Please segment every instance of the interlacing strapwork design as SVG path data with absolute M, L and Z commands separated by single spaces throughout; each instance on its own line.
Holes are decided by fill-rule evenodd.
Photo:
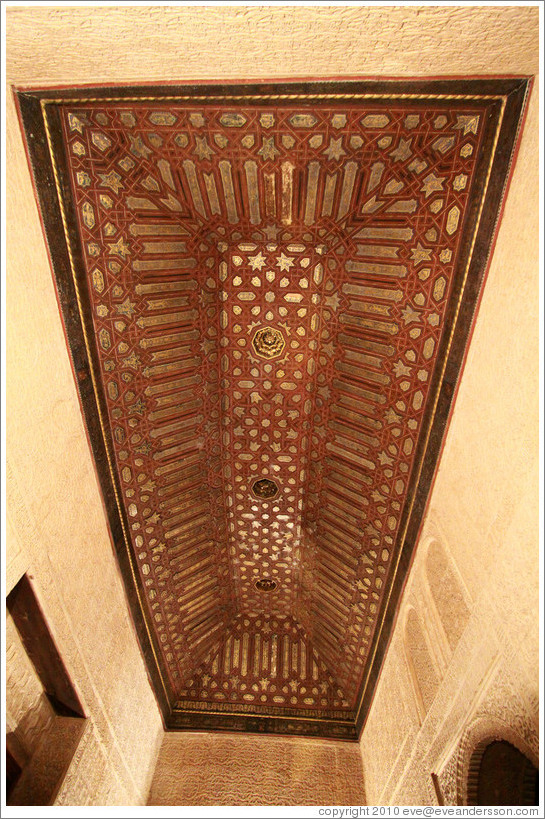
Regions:
M 248 711 L 256 704 L 267 708 L 267 714 L 284 715 L 289 706 L 301 708 L 308 717 L 328 716 L 341 719 L 346 718 L 349 705 L 344 694 L 298 624 L 290 617 L 281 615 L 263 618 L 239 615 L 232 625 L 225 640 L 207 656 L 201 666 L 180 694 L 179 708 L 186 707 L 197 698 L 204 709 L 228 710 L 234 703 Z
M 109 102 L 64 105 L 64 137 L 93 314 L 92 319 L 120 483 L 141 583 L 169 683 L 186 709 L 205 702 L 255 713 L 304 714 L 312 711 L 352 717 L 389 573 L 395 562 L 399 528 L 445 322 L 462 231 L 480 147 L 483 108 L 477 101 L 421 101 L 253 105 Z M 277 584 L 266 595 L 255 586 L 262 576 Z M 268 495 L 267 481 L 278 489 Z

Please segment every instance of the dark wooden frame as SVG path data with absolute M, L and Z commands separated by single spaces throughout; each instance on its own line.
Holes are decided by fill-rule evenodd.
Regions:
M 23 576 L 7 596 L 6 603 L 27 654 L 33 665 L 46 695 L 56 714 L 63 716 L 85 718 L 85 714 L 83 706 L 52 635 L 49 630 L 47 622 L 31 582 L 27 575 Z
M 523 120 L 526 102 L 533 80 L 527 77 L 471 79 L 347 80 L 305 82 L 264 82 L 241 85 L 200 84 L 42 89 L 17 89 L 16 99 L 52 267 L 72 365 L 116 553 L 125 582 L 129 605 L 166 728 L 264 732 L 357 740 L 368 715 L 395 622 L 439 459 L 485 278 Z M 327 100 L 327 94 L 388 94 L 392 99 L 408 94 L 454 94 L 494 97 L 481 102 L 486 113 L 483 158 L 476 172 L 475 195 L 465 222 L 469 226 L 477 217 L 489 161 L 490 175 L 476 235 L 466 230 L 454 283 L 454 296 L 450 304 L 431 391 L 437 393 L 436 407 L 430 401 L 423 427 L 429 433 L 420 437 L 416 459 L 421 467 L 413 473 L 400 529 L 402 536 L 397 546 L 399 557 L 389 597 L 385 600 L 371 650 L 371 660 L 360 693 L 356 721 L 334 721 L 227 713 L 183 712 L 172 709 L 173 691 L 168 691 L 156 666 L 153 632 L 149 630 L 139 603 L 139 590 L 132 579 L 131 559 L 124 542 L 121 514 L 116 503 L 115 479 L 108 468 L 107 446 L 111 449 L 110 431 L 100 429 L 99 410 L 104 414 L 106 400 L 99 386 L 95 394 L 90 370 L 99 371 L 95 353 L 86 349 L 83 322 L 92 334 L 85 286 L 81 288 L 83 315 L 79 314 L 66 237 L 72 250 L 75 274 L 83 284 L 84 269 L 62 144 L 59 111 L 54 100 L 66 102 L 78 98 L 131 98 L 151 95 L 158 98 L 178 96 L 205 97 L 207 102 L 224 101 L 235 95 L 243 98 L 258 95 L 296 94 L 298 106 L 317 104 L 312 95 L 326 95 L 322 102 L 340 104 L 338 100 Z M 63 221 L 42 108 L 47 107 L 50 137 L 64 203 L 66 225 Z M 494 146 L 496 124 L 502 108 L 503 118 L 497 141 Z M 259 105 L 277 104 L 277 100 L 260 99 Z

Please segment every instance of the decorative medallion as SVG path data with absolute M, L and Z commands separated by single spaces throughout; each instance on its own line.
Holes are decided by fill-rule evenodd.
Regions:
M 271 359 L 279 357 L 282 353 L 286 343 L 282 333 L 278 328 L 266 326 L 258 330 L 255 334 L 252 340 L 252 345 L 257 355 L 265 359 Z
M 264 499 L 269 499 L 273 498 L 277 495 L 279 490 L 277 485 L 274 481 L 264 478 L 262 479 L 256 480 L 252 486 L 252 492 L 256 497 Z
M 269 578 L 262 578 L 254 582 L 255 588 L 259 591 L 266 592 L 270 592 L 277 588 L 277 582 Z
M 75 373 L 114 541 L 140 641 L 166 724 L 171 728 L 245 730 L 356 739 L 369 708 L 417 538 L 482 284 L 529 86 L 527 79 L 356 81 L 270 84 L 24 90 L 17 96 Z

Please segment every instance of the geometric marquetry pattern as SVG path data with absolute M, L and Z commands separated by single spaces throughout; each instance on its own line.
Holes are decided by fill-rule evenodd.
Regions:
M 196 701 L 201 703 L 203 709 L 226 710 L 235 706 L 237 710 L 250 710 L 257 704 L 266 708 L 268 714 L 289 714 L 290 706 L 300 707 L 308 717 L 322 716 L 346 719 L 348 704 L 338 684 L 301 628 L 292 617 L 281 615 L 269 617 L 247 616 L 241 614 L 236 617 L 219 645 L 212 650 L 180 693 L 179 709 L 190 706 Z
M 436 362 L 483 131 L 483 109 L 469 100 L 440 99 L 300 104 L 279 100 L 269 104 L 198 104 L 173 100 L 73 102 L 62 107 L 64 141 L 78 223 L 115 461 L 149 619 L 159 642 L 161 671 L 182 708 L 237 705 L 256 713 L 304 713 L 309 710 L 352 716 L 381 605 L 396 558 L 395 548 Z M 273 480 L 279 489 L 273 498 L 258 497 L 251 489 L 257 479 Z M 275 582 L 266 593 L 255 587 L 258 578 Z

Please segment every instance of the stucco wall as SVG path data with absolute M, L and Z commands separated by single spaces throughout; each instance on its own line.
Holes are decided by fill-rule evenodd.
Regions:
M 476 661 L 485 642 L 491 679 L 509 664 L 532 720 L 535 692 L 535 504 L 536 216 L 535 111 L 530 118 L 459 399 L 429 514 L 429 527 L 449 550 L 461 576 L 472 617 L 450 662 L 448 675 L 421 729 L 411 715 L 411 691 L 401 672 L 399 639 L 396 635 L 361 744 L 369 802 L 425 799 L 430 767 L 446 757 L 483 689 L 483 671 Z M 60 800 L 70 804 L 130 804 L 143 802 L 161 734 L 160 721 L 134 635 L 108 535 L 65 345 L 12 98 L 8 100 L 8 281 L 7 285 L 8 469 L 8 591 L 25 569 L 33 572 L 47 616 L 90 715 L 91 729 Z M 537 71 L 537 8 L 404 7 L 189 7 L 167 8 L 8 8 L 8 83 L 21 86 L 46 84 L 373 75 L 533 74 Z M 270 800 L 295 799 L 295 789 L 282 790 L 267 738 L 236 737 L 241 770 L 247 770 L 248 753 L 264 761 L 254 772 L 255 784 Z M 323 745 L 289 739 L 295 772 L 301 759 L 310 781 L 321 781 L 326 793 L 340 786 Z M 177 734 L 166 737 L 153 799 L 182 799 L 172 785 L 178 746 L 188 760 L 196 740 Z M 183 793 L 203 794 L 210 783 L 227 779 L 226 737 L 205 738 L 217 765 L 195 791 L 196 768 L 186 768 Z M 226 800 L 250 798 L 241 773 L 240 788 L 224 792 Z M 363 796 L 346 791 L 341 801 L 360 801 Z M 463 670 L 473 669 L 476 680 L 466 684 Z M 419 583 L 417 558 L 412 589 Z M 393 709 L 401 696 L 405 707 Z
M 12 618 L 8 611 L 6 619 L 6 735 L 15 739 L 15 749 L 19 756 L 19 765 L 26 761 L 34 748 L 49 730 L 54 718 L 54 712 L 45 694 L 37 674 L 26 652 Z
M 14 9 L 7 11 L 11 26 L 12 69 L 9 76 L 23 83 L 75 83 L 237 78 L 372 75 L 489 74 L 493 72 L 527 74 L 536 71 L 537 47 L 536 36 L 538 8 L 502 7 L 400 7 L 388 8 L 373 6 L 301 6 L 292 7 L 272 6 L 254 7 L 151 7 L 115 8 Z
M 161 750 L 149 798 L 148 805 L 241 805 L 245 806 L 300 805 L 365 805 L 361 758 L 357 744 L 294 738 L 266 737 L 247 735 L 218 735 L 194 733 L 171 733 L 166 735 Z

